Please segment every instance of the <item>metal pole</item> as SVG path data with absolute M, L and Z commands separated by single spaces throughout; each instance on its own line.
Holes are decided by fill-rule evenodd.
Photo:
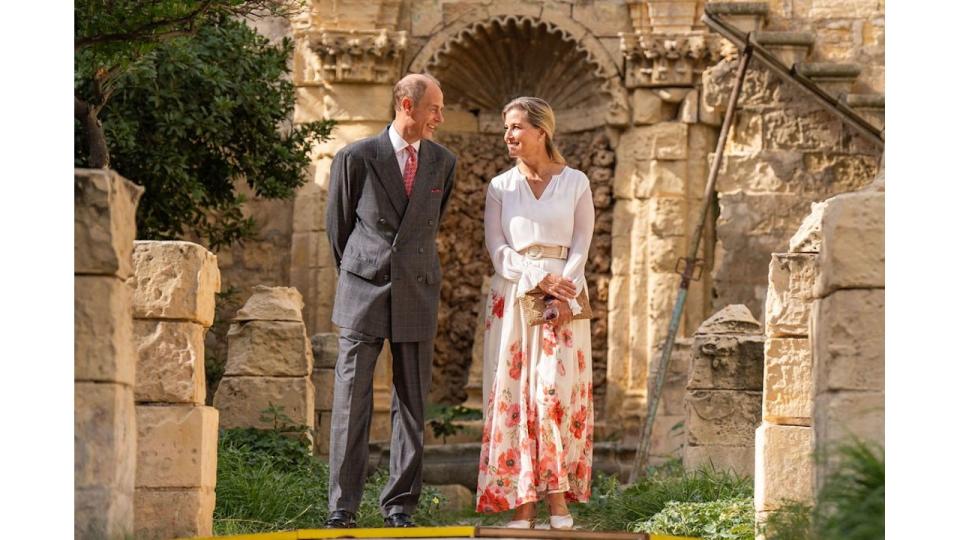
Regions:
M 657 371 L 654 391 L 648 402 L 648 407 L 642 434 L 638 443 L 634 464 L 629 479 L 629 483 L 634 483 L 645 468 L 648 455 L 653 425 L 662 390 L 664 377 L 669 365 L 671 355 L 688 291 L 695 270 L 701 237 L 715 192 L 715 184 L 740 91 L 741 91 L 753 50 L 749 42 L 741 52 L 736 81 L 729 100 L 704 194 L 704 198 L 697 226 L 694 230 L 681 279 L 680 289 L 674 306 L 666 340 Z

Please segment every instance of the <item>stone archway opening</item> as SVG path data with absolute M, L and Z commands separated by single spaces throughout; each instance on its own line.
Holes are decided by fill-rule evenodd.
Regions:
M 437 139 L 458 154 L 457 184 L 437 239 L 444 276 L 439 317 L 441 332 L 435 343 L 434 377 L 431 401 L 481 406 L 477 365 L 471 375 L 471 364 L 480 362 L 480 348 L 485 317 L 484 279 L 494 273 L 483 240 L 483 212 L 487 182 L 512 166 L 502 141 L 501 108 L 513 98 L 531 94 L 546 99 L 555 109 L 558 122 L 557 143 L 571 167 L 585 171 L 591 179 L 597 213 L 597 222 L 587 273 L 591 303 L 595 314 L 593 343 L 594 395 L 602 411 L 606 374 L 607 338 L 606 321 L 613 216 L 612 184 L 615 156 L 605 132 L 612 110 L 617 110 L 624 100 L 618 99 L 619 81 L 611 61 L 606 63 L 571 33 L 550 21 L 508 15 L 489 18 L 464 26 L 445 41 L 426 46 L 411 67 L 411 71 L 426 71 L 441 81 L 452 127 L 442 130 Z

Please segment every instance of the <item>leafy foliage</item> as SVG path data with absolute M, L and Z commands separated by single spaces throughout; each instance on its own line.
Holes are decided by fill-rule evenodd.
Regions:
M 464 407 L 463 405 L 431 407 L 427 413 L 428 423 L 435 437 L 441 438 L 445 445 L 447 436 L 453 436 L 467 428 L 463 425 L 455 422 L 469 420 L 477 420 L 482 419 L 482 413 L 479 409 Z
M 703 538 L 705 540 L 754 540 L 754 507 L 752 498 L 737 498 L 705 502 L 668 502 L 665 507 L 651 518 L 634 524 L 632 528 L 635 532 L 644 532 Z
M 111 158 L 111 167 L 146 188 L 137 213 L 138 237 L 148 239 L 176 239 L 190 233 L 205 239 L 212 248 L 242 240 L 253 233 L 255 223 L 241 211 L 245 196 L 236 190 L 236 181 L 245 181 L 253 193 L 262 198 L 288 198 L 303 183 L 312 145 L 329 137 L 333 123 L 325 120 L 293 126 L 291 116 L 295 100 L 294 88 L 287 76 L 287 62 L 293 50 L 289 39 L 274 46 L 242 22 L 227 16 L 231 9 L 250 2 L 116 2 L 104 13 L 98 13 L 89 2 L 77 4 L 77 40 L 87 35 L 116 35 L 144 22 L 119 22 L 127 9 L 139 9 L 140 4 L 150 5 L 145 17 L 165 20 L 200 4 L 217 4 L 189 23 L 189 35 L 158 41 L 147 36 L 129 42 L 109 41 L 78 49 L 75 58 L 75 95 L 93 104 L 109 98 L 98 112 Z M 75 165 L 87 166 L 86 138 L 78 121 L 75 131 Z
M 595 530 L 627 530 L 635 524 L 650 519 L 665 508 L 669 502 L 692 503 L 704 503 L 722 500 L 751 498 L 753 494 L 753 479 L 747 476 L 741 476 L 729 471 L 706 467 L 691 472 L 685 471 L 679 461 L 674 460 L 650 469 L 648 475 L 635 484 L 623 486 L 613 477 L 598 474 L 594 480 L 591 499 L 588 504 L 571 507 L 583 527 Z
M 853 540 L 882 539 L 885 533 L 885 467 L 882 447 L 854 439 L 836 447 L 833 452 L 837 459 L 833 474 L 827 479 L 818 494 L 816 502 L 812 507 L 791 501 L 777 512 L 773 512 L 764 526 L 764 535 L 770 540 Z M 822 463 L 826 458 L 825 454 L 817 457 Z

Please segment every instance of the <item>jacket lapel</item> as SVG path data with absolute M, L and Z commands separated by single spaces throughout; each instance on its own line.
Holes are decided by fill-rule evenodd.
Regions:
M 389 200 L 400 217 L 404 216 L 408 200 L 403 188 L 403 180 L 388 132 L 389 126 L 378 136 L 377 159 L 373 164 L 377 178 L 388 195 Z
M 439 158 L 439 151 L 433 142 L 423 139 L 418 157 L 418 168 L 415 176 L 413 188 L 406 211 L 403 216 L 397 237 L 398 242 L 406 233 L 407 229 L 412 229 L 416 227 L 416 221 L 420 219 L 429 219 L 423 211 L 423 207 L 427 201 L 436 176 L 436 169 L 435 165 Z M 405 195 L 401 189 L 401 194 Z

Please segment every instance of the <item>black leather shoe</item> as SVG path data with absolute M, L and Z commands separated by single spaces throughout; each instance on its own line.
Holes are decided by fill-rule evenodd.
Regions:
M 336 529 L 343 528 L 356 528 L 357 524 L 355 514 L 349 511 L 343 510 L 336 510 L 331 513 L 324 524 L 323 528 L 332 528 Z
M 416 527 L 416 524 L 412 520 L 411 516 L 405 513 L 395 513 L 383 519 L 386 527 Z

